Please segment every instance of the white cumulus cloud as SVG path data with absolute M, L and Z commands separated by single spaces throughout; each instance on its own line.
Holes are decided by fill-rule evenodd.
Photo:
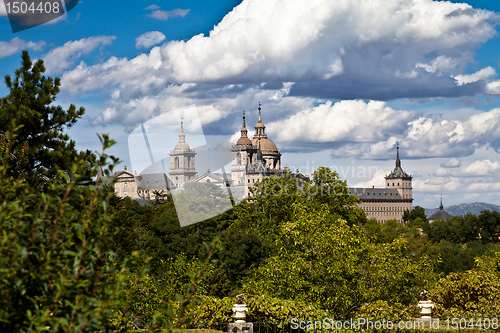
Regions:
M 402 152 L 408 158 L 457 157 L 468 156 L 474 153 L 477 149 L 489 145 L 499 152 L 500 124 L 500 109 L 496 108 L 489 111 L 474 114 L 465 120 L 439 120 L 424 116 L 408 122 L 407 127 L 402 134 L 388 133 L 391 137 L 385 141 L 374 143 L 357 143 L 347 144 L 333 151 L 333 156 L 349 156 L 370 159 L 384 159 L 389 150 L 393 148 L 397 140 L 401 141 Z M 450 171 L 439 171 L 448 174 Z
M 484 80 L 491 77 L 496 75 L 496 70 L 489 66 L 482 69 L 481 70 L 469 75 L 459 75 L 455 76 L 455 78 L 458 82 L 459 86 L 467 83 L 475 82 L 479 80 Z
M 162 33 L 158 31 L 151 31 L 143 34 L 136 38 L 136 45 L 135 43 L 136 48 L 149 48 L 160 43 L 167 38 L 166 37 L 166 36 Z
M 441 167 L 444 168 L 457 168 L 461 166 L 461 161 L 456 158 L 452 158 L 446 162 L 440 164 Z
M 374 175 L 372 179 L 368 181 L 364 182 L 360 182 L 352 186 L 352 187 L 359 188 L 382 187 L 382 188 L 385 187 L 385 177 L 391 172 L 389 171 L 385 171 L 381 169 L 379 169 Z
M 150 6 L 145 9 L 152 9 L 154 8 L 153 12 L 149 14 L 147 14 L 147 16 L 158 20 L 166 20 L 170 18 L 177 17 L 184 17 L 189 13 L 190 9 L 176 9 L 168 11 L 166 11 L 160 10 L 158 6 L 152 7 L 154 6 Z
M 498 16 L 491 11 L 473 9 L 471 5 L 427 0 L 363 0 L 341 1 L 318 0 L 285 1 L 273 0 L 245 0 L 224 17 L 207 36 L 199 34 L 186 41 L 171 41 L 162 45 L 160 53 L 160 65 L 157 70 L 142 69 L 137 75 L 163 77 L 172 83 L 222 84 L 226 85 L 243 83 L 259 85 L 264 82 L 294 82 L 289 95 L 321 98 L 386 100 L 403 97 L 412 98 L 471 95 L 483 91 L 485 86 L 472 83 L 457 84 L 458 71 L 472 61 L 475 49 L 495 35 Z M 143 90 L 132 82 L 123 84 L 121 77 L 110 73 L 125 71 L 119 66 L 109 67 L 99 64 L 89 71 L 96 76 L 105 75 L 121 78 L 92 86 L 97 90 L 108 84 L 119 85 L 128 90 Z M 123 62 L 121 66 L 134 67 L 138 59 L 132 59 Z M 162 89 L 151 86 L 150 94 Z M 149 7 L 159 16 L 162 11 Z M 72 86 L 74 82 L 67 80 L 65 85 Z M 430 54 L 435 54 L 435 58 L 429 60 Z
M 14 54 L 19 53 L 24 49 L 31 49 L 37 51 L 42 49 L 46 44 L 44 41 L 34 42 L 29 41 L 29 42 L 23 40 L 17 37 L 15 37 L 8 42 L 4 41 L 0 41 L 0 59 L 10 56 Z
M 59 47 L 53 49 L 43 57 L 46 66 L 49 72 L 56 73 L 60 73 L 72 66 L 83 54 L 87 54 L 91 52 L 97 47 L 111 44 L 116 37 L 114 36 L 97 36 L 80 39 L 76 41 L 70 41 Z
M 375 142 L 387 140 L 395 133 L 402 133 L 406 130 L 408 122 L 417 117 L 414 112 L 396 110 L 387 106 L 385 102 L 375 101 L 365 102 L 361 100 L 344 100 L 334 104 L 330 101 L 315 107 L 301 111 L 285 120 L 268 124 L 268 130 L 273 133 L 276 140 L 290 142 L 300 141 L 315 142 Z

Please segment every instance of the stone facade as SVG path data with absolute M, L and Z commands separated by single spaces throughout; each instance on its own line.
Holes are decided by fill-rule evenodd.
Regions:
M 174 149 L 170 153 L 170 179 L 175 186 L 182 189 L 183 184 L 190 181 L 194 180 L 196 177 L 195 150 L 191 149 L 189 145 L 185 142 L 185 136 L 183 128 L 183 123 L 181 120 L 181 128 L 179 136 L 179 141 L 176 145 Z
M 261 106 L 259 102 L 259 112 L 258 121 L 254 128 L 255 132 L 251 141 L 248 137 L 248 132 L 246 126 L 245 115 L 243 115 L 243 120 L 240 137 L 236 144 L 232 146 L 231 151 L 232 158 L 231 175 L 231 184 L 237 193 L 241 193 L 245 197 L 249 197 L 249 189 L 256 183 L 260 182 L 265 178 L 273 175 L 278 176 L 282 175 L 287 171 L 281 168 L 281 154 L 272 140 L 269 139 L 265 131 L 265 126 L 262 121 Z M 297 172 L 291 176 L 298 179 L 301 183 L 309 178 Z
M 154 200 L 156 196 L 155 192 L 162 194 L 170 194 L 170 190 L 173 186 L 164 173 L 144 174 L 138 175 L 127 170 L 126 165 L 124 169 L 113 177 L 116 179 L 114 187 L 115 192 L 118 197 L 128 197 L 135 199 Z
M 403 222 L 402 216 L 405 210 L 412 210 L 413 206 L 412 187 L 412 176 L 403 171 L 401 167 L 401 161 L 399 157 L 399 145 L 397 151 L 396 167 L 390 174 L 385 177 L 385 188 L 350 188 L 350 192 L 360 198 L 361 202 L 358 207 L 363 209 L 367 215 L 368 219 L 374 218 L 381 223 L 394 219 L 401 223 Z

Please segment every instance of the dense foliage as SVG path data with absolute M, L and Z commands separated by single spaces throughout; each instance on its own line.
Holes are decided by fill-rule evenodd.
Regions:
M 246 293 L 250 319 L 265 321 L 286 321 L 292 317 L 415 317 L 419 293 L 426 288 L 437 305 L 436 314 L 443 315 L 471 316 L 478 312 L 500 311 L 497 295 L 500 290 L 500 213 L 484 211 L 479 216 L 469 215 L 429 223 L 421 206 L 405 213 L 403 225 L 394 220 L 382 224 L 370 219 L 357 206 L 359 199 L 348 192 L 347 185 L 335 171 L 321 166 L 304 185 L 288 175 L 267 178 L 251 187 L 252 196 L 227 211 L 219 205 L 220 189 L 207 187 L 210 195 L 184 195 L 177 199 L 186 210 L 179 212 L 171 197 L 152 201 L 143 206 L 132 199 L 115 197 L 112 188 L 112 165 L 118 161 L 103 154 L 77 152 L 62 128 L 72 126 L 84 113 L 72 106 L 66 111 L 53 104 L 60 85 L 59 79 L 45 78 L 42 60 L 33 65 L 25 51 L 22 64 L 14 80 L 5 77 L 11 93 L 0 101 L 0 303 L 0 330 L 26 332 L 50 329 L 71 332 L 100 330 L 106 327 L 179 327 L 191 320 L 202 322 L 231 321 L 235 294 Z M 185 227 L 180 226 L 178 213 L 198 220 L 205 207 L 207 212 L 220 211 L 219 215 Z M 91 178 L 101 166 L 110 184 L 94 184 Z M 113 143 L 105 134 L 101 138 L 105 149 Z
M 16 135 L 10 138 L 9 154 L 14 158 L 10 163 L 10 167 L 4 171 L 7 175 L 16 177 L 21 176 L 28 185 L 40 189 L 47 189 L 51 179 L 58 179 L 61 183 L 69 176 L 76 164 L 80 180 L 90 181 L 90 177 L 94 176 L 97 171 L 94 164 L 96 156 L 91 151 L 80 152 L 75 149 L 75 142 L 71 140 L 68 135 L 63 133 L 64 128 L 70 128 L 83 116 L 85 111 L 83 107 L 77 109 L 72 103 L 67 110 L 53 104 L 60 89 L 60 78 L 44 77 L 45 68 L 42 59 L 33 64 L 27 51 L 23 51 L 21 67 L 15 71 L 15 76 L 12 80 L 10 75 L 5 75 L 5 82 L 9 91 L 8 95 L 0 99 L 0 136 L 5 135 L 9 130 L 15 132 Z M 86 163 L 77 163 L 77 161 L 86 161 Z M 64 172 L 65 178 L 60 172 Z

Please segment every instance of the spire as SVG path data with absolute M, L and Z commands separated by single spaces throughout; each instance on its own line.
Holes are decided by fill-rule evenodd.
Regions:
M 443 211 L 444 209 L 444 207 L 442 201 L 442 195 L 441 198 L 441 202 L 439 208 L 440 211 Z
M 241 132 L 241 137 L 243 138 L 247 138 L 247 132 L 245 118 L 245 111 L 243 111 L 243 120 Z
M 263 155 L 261 149 L 260 143 L 260 139 L 259 137 L 258 146 L 257 157 L 257 161 L 262 161 L 263 159 Z
M 265 126 L 262 121 L 261 112 L 261 104 L 259 101 L 259 105 L 258 109 L 259 113 L 257 125 L 256 123 L 255 127 L 255 131 L 254 138 L 267 138 L 265 131 Z
M 396 168 L 401 168 L 401 161 L 399 155 L 399 142 L 397 142 L 397 155 L 396 164 Z
M 181 128 L 179 136 L 179 141 L 180 143 L 184 143 L 185 141 L 185 136 L 183 128 L 183 119 L 181 116 Z
M 258 111 L 259 109 L 258 123 L 262 123 L 261 114 L 261 103 L 259 100 L 259 106 Z

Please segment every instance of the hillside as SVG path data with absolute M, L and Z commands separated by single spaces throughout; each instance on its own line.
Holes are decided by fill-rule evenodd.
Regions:
M 474 203 L 464 203 L 443 208 L 445 211 L 454 216 L 464 215 L 470 212 L 475 215 L 479 215 L 481 211 L 485 210 L 496 211 L 500 211 L 500 206 L 492 204 L 485 203 L 479 202 Z M 440 209 L 438 208 L 426 208 L 425 211 L 427 216 L 430 216 L 435 213 Z

